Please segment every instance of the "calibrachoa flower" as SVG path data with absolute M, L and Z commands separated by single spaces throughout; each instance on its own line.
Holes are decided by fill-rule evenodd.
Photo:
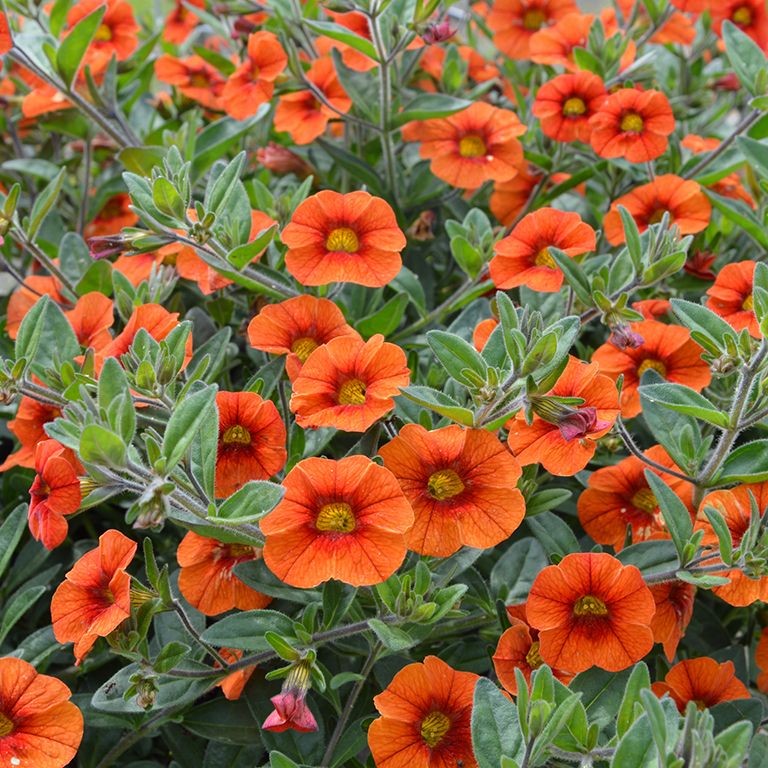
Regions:
M 406 534 L 413 524 L 413 512 L 393 474 L 364 456 L 356 455 L 337 460 L 313 458 L 301 460 L 284 478 L 285 496 L 277 507 L 259 522 L 265 538 L 264 560 L 273 573 L 288 584 L 301 588 L 311 587 L 333 578 L 355 586 L 373 585 L 385 580 L 401 565 L 406 553 Z
M 134 18 L 132 5 L 124 0 L 80 0 L 72 6 L 67 14 L 67 23 L 70 32 L 82 19 L 101 7 L 106 7 L 105 13 L 86 52 L 81 66 L 88 66 L 94 74 L 102 72 L 108 65 L 113 55 L 119 62 L 127 59 L 135 49 L 138 43 L 137 35 L 139 28 Z
M 337 282 L 349 282 L 371 287 L 384 286 L 396 276 L 402 265 L 400 251 L 406 246 L 406 238 L 398 226 L 394 212 L 386 201 L 362 191 L 343 194 L 329 190 L 323 190 L 302 202 L 295 210 L 290 222 L 281 233 L 281 239 L 288 248 L 286 255 L 286 268 L 303 285 L 314 286 Z
M 606 238 L 613 245 L 619 245 L 625 242 L 624 232 L 618 208 L 622 205 L 632 215 L 641 233 L 647 230 L 649 226 L 660 222 L 666 212 L 670 215 L 670 223 L 678 228 L 681 235 L 695 234 L 705 229 L 709 224 L 711 213 L 711 204 L 697 182 L 683 179 L 673 174 L 659 175 L 651 182 L 640 186 L 614 201 L 604 218 L 603 223 Z
M 131 203 L 130 196 L 124 192 L 112 196 L 106 201 L 97 214 L 86 226 L 83 234 L 86 239 L 102 236 L 119 234 L 123 228 L 135 225 L 139 221 L 136 213 L 130 209 Z
M 494 33 L 493 41 L 500 50 L 513 59 L 527 59 L 530 55 L 530 42 L 533 35 L 540 29 L 558 20 L 567 14 L 579 11 L 574 0 L 495 0 L 487 17 L 488 26 Z
M 518 690 L 515 669 L 520 669 L 529 685 L 532 673 L 544 663 L 539 652 L 540 644 L 538 638 L 538 633 L 522 620 L 512 618 L 510 627 L 504 631 L 500 638 L 493 656 L 494 669 L 501 685 L 512 695 L 517 695 Z M 558 669 L 553 669 L 553 673 L 557 679 L 567 684 L 574 675 Z
M 482 351 L 491 335 L 495 329 L 499 324 L 497 319 L 492 317 L 481 321 L 478 323 L 473 332 L 472 340 L 473 344 L 478 351 Z
M 668 535 L 656 497 L 646 481 L 645 470 L 651 467 L 634 456 L 628 456 L 614 465 L 598 469 L 590 475 L 587 488 L 580 494 L 577 505 L 579 520 L 583 528 L 597 543 L 610 545 L 617 551 L 623 547 L 626 539 L 631 543 L 653 538 L 664 537 Z M 692 485 L 669 474 L 650 469 L 658 475 L 682 498 L 690 505 Z M 672 469 L 678 469 L 665 449 L 657 444 L 645 451 L 646 457 Z
M 215 685 L 221 688 L 222 692 L 227 700 L 234 701 L 239 699 L 245 687 L 252 676 L 256 669 L 255 664 L 232 672 Z M 240 649 L 219 648 L 218 651 L 219 655 L 229 664 L 239 661 L 245 653 Z
M 221 497 L 229 496 L 251 480 L 262 480 L 270 478 L 283 468 L 287 459 L 285 425 L 274 403 L 252 392 L 233 392 L 219 391 L 215 397 L 219 413 L 219 433 L 216 466 L 216 494 Z
M 327 299 L 304 295 L 266 306 L 248 324 L 248 338 L 252 347 L 268 353 L 286 356 L 286 373 L 293 382 L 309 355 L 318 347 L 337 337 L 359 337 L 356 331 L 347 323 L 343 314 L 335 303 Z
M 65 580 L 57 589 L 51 601 L 51 615 L 54 635 L 59 643 L 74 642 L 75 663 L 79 665 L 99 638 L 107 636 L 130 616 L 130 591 L 131 577 L 125 570 L 134 557 L 138 545 L 116 530 L 108 530 L 99 539 L 99 545 L 82 556 L 66 575 Z
M 282 95 L 279 100 L 275 113 L 274 126 L 276 131 L 288 132 L 297 145 L 309 144 L 324 133 L 329 121 L 338 117 L 340 113 L 346 113 L 350 109 L 352 102 L 340 83 L 331 57 L 324 57 L 315 60 L 305 74 L 306 79 L 316 87 L 331 106 L 325 104 L 309 89 L 296 91 Z
M 276 35 L 266 31 L 258 31 L 248 37 L 247 58 L 229 77 L 224 87 L 222 96 L 225 112 L 235 119 L 242 120 L 255 115 L 260 106 L 271 99 L 274 91 L 274 81 L 286 67 L 288 59 Z
M 240 544 L 225 543 L 189 531 L 179 545 L 176 556 L 181 568 L 178 581 L 180 592 L 190 604 L 205 615 L 214 616 L 234 608 L 241 610 L 262 609 L 271 602 L 271 598 L 249 587 L 234 574 L 233 569 L 237 564 L 260 559 L 262 554 L 258 547 Z
M 299 732 L 309 732 L 316 731 L 318 727 L 316 720 L 306 703 L 306 696 L 309 690 L 310 680 L 310 665 L 305 661 L 299 661 L 292 667 L 285 680 L 281 693 L 271 698 L 274 709 L 262 724 L 262 729 L 274 732 L 282 732 L 290 729 Z
M 71 692 L 65 684 L 56 678 L 38 673 L 30 663 L 18 658 L 6 657 L 0 659 L 0 765 L 21 768 L 64 768 L 74 758 L 82 739 L 84 727 L 83 715 L 75 704 L 70 701 Z
M 736 677 L 734 664 L 730 661 L 720 663 L 709 657 L 684 659 L 672 667 L 662 682 L 653 683 L 652 690 L 659 697 L 669 694 L 680 712 L 684 712 L 688 703 L 693 701 L 700 710 L 712 707 L 722 702 L 750 698 L 750 693 L 744 684 Z
M 706 291 L 708 298 L 707 306 L 714 312 L 722 317 L 737 331 L 747 328 L 751 336 L 757 338 L 761 336 L 759 324 L 753 308 L 753 285 L 754 273 L 756 265 L 754 261 L 749 260 L 727 264 L 721 268 L 716 277 L 714 284 Z
M 653 637 L 650 626 L 655 610 L 654 598 L 636 566 L 625 566 L 610 554 L 576 553 L 566 555 L 559 564 L 544 568 L 532 584 L 526 606 L 526 613 L 531 626 L 539 631 L 539 653 L 545 663 L 577 673 L 594 666 L 610 671 L 620 671 L 642 659 L 653 647 Z
M 666 657 L 670 661 L 674 658 L 678 645 L 684 634 L 690 622 L 693 612 L 696 587 L 688 583 L 676 580 L 649 585 L 656 604 L 656 612 L 651 623 L 651 628 L 655 642 L 662 644 Z
M 588 364 L 570 356 L 566 367 L 549 395 L 559 397 L 583 399 L 583 404 L 571 408 L 542 398 L 534 409 L 535 413 L 532 424 L 526 424 L 524 413 L 520 412 L 509 424 L 508 447 L 523 466 L 539 462 L 550 473 L 561 476 L 572 475 L 584 468 L 595 452 L 595 441 L 610 431 L 619 413 L 618 394 L 615 385 L 608 377 L 600 374 L 597 363 Z
M 109 331 L 114 322 L 114 309 L 112 300 L 101 292 L 93 291 L 80 297 L 77 301 L 74 308 L 64 313 L 76 335 L 81 346 L 99 351 L 111 343 L 112 337 Z
M 753 39 L 764 49 L 768 44 L 768 14 L 763 0 L 709 0 L 708 9 L 711 15 L 713 27 L 718 34 L 722 34 L 722 25 L 727 20 L 734 24 Z
M 316 42 L 317 51 L 322 55 L 329 55 L 333 49 L 337 49 L 341 54 L 344 65 L 358 72 L 366 72 L 378 65 L 375 61 L 352 46 L 328 37 L 319 37 Z M 325 12 L 333 22 L 351 31 L 358 36 L 371 41 L 372 36 L 369 21 L 366 15 L 358 11 L 340 12 L 325 9 Z
M 578 214 L 545 207 L 525 216 L 515 227 L 509 235 L 495 245 L 494 256 L 489 265 L 491 277 L 497 288 L 507 289 L 524 285 L 534 290 L 544 292 L 555 292 L 561 288 L 564 276 L 552 257 L 549 248 L 555 248 L 572 257 L 579 256 L 595 249 L 596 241 L 595 232 Z
M 749 527 L 751 515 L 751 499 L 753 495 L 760 515 L 768 506 L 768 483 L 758 483 L 738 486 L 729 490 L 719 490 L 711 492 L 702 499 L 695 528 L 705 531 L 701 545 L 717 551 L 718 545 L 718 536 L 704 513 L 706 507 L 712 507 L 722 515 L 728 528 L 734 548 L 739 546 L 744 535 Z M 716 574 L 731 579 L 729 584 L 713 587 L 712 591 L 729 604 L 741 607 L 750 605 L 757 601 L 768 601 L 768 576 L 752 578 L 739 569 L 735 569 Z M 708 563 L 715 564 L 720 560 L 716 559 Z
M 66 537 L 68 529 L 66 517 L 78 511 L 82 498 L 79 475 L 83 471 L 81 465 L 72 452 L 56 441 L 50 439 L 38 442 L 35 453 L 35 470 L 37 474 L 30 490 L 30 500 L 28 514 L 30 531 L 35 539 L 42 542 L 47 549 L 52 549 L 60 545 Z
M 605 86 L 601 78 L 590 72 L 583 71 L 575 73 L 559 75 L 544 83 L 539 89 L 532 107 L 532 114 L 540 120 L 542 132 L 547 136 L 561 142 L 572 142 L 576 141 L 589 142 L 591 133 L 590 119 L 597 111 L 607 96 Z
M 515 487 L 521 475 L 519 464 L 494 434 L 484 430 L 466 429 L 453 425 L 429 432 L 417 424 L 408 424 L 401 429 L 399 435 L 378 450 L 386 466 L 396 477 L 415 514 L 415 522 L 407 537 L 408 547 L 421 554 L 446 557 L 466 546 L 485 548 L 493 546 L 506 539 L 521 523 L 525 513 L 524 498 Z
M 591 146 L 600 157 L 611 158 L 622 157 L 631 162 L 639 163 L 655 159 L 666 151 L 668 144 L 668 136 L 675 130 L 675 120 L 668 100 L 662 92 L 653 90 L 624 89 L 617 91 L 605 99 L 589 121 Z
M 755 661 L 759 671 L 758 677 L 756 683 L 759 690 L 764 693 L 768 691 L 768 628 L 764 628 L 761 633 L 759 640 L 756 647 L 755 656 Z
M 61 416 L 61 410 L 54 406 L 39 402 L 23 395 L 19 401 L 19 405 L 15 418 L 7 423 L 8 430 L 17 437 L 21 444 L 18 450 L 10 454 L 0 466 L 1 473 L 15 466 L 34 468 L 35 464 L 35 453 L 38 443 L 47 439 L 47 435 L 44 428 L 46 424 Z
M 668 325 L 651 319 L 631 324 L 631 330 L 644 340 L 639 347 L 619 349 L 609 342 L 598 348 L 591 359 L 599 364 L 601 372 L 615 379 L 623 375 L 621 403 L 622 415 L 628 419 L 636 416 L 642 411 L 638 386 L 644 373 L 652 369 L 668 381 L 683 384 L 699 392 L 711 382 L 711 370 L 701 357 L 703 350 L 692 338 L 689 330 L 680 326 Z
M 475 102 L 468 108 L 448 117 L 412 123 L 403 128 L 403 138 L 407 141 L 420 141 L 420 157 L 431 160 L 431 169 L 435 176 L 452 185 L 464 189 L 475 189 L 487 181 L 507 181 L 515 176 L 523 160 L 522 147 L 517 137 L 525 133 L 525 128 L 513 111 L 494 107 L 484 102 Z
M 301 427 L 329 427 L 354 432 L 362 432 L 395 407 L 393 397 L 399 394 L 400 388 L 409 385 L 410 375 L 404 351 L 397 345 L 385 342 L 382 335 L 378 334 L 365 341 L 351 337 L 337 337 L 319 347 L 309 355 L 294 381 L 290 407 Z
M 473 673 L 457 671 L 435 656 L 427 656 L 422 663 L 409 664 L 400 670 L 382 693 L 374 697 L 374 704 L 381 717 L 374 720 L 368 731 L 368 743 L 377 768 L 434 768 L 438 766 L 461 765 L 465 768 L 476 768 L 477 764 L 472 748 L 471 717 L 474 688 L 479 676 Z
M 220 111 L 223 107 L 223 91 L 226 80 L 217 69 L 200 56 L 195 55 L 180 59 L 164 53 L 155 61 L 155 75 L 160 81 L 174 86 L 186 97 L 209 109 Z
M 205 0 L 175 0 L 174 7 L 166 18 L 163 28 L 163 39 L 170 43 L 179 44 L 185 41 L 193 29 L 200 23 L 200 19 L 190 10 L 188 6 L 192 6 L 204 8 Z

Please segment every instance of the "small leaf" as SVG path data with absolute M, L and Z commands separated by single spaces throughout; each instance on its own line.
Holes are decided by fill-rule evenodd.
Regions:
M 62 168 L 55 178 L 53 178 L 36 199 L 31 211 L 26 229 L 26 233 L 29 239 L 34 241 L 39 230 L 43 222 L 57 200 L 62 188 L 65 176 L 66 168 Z
M 479 678 L 475 687 L 471 719 L 472 745 L 478 768 L 499 768 L 503 757 L 518 761 L 522 758 L 525 747 L 518 717 L 517 707 L 506 697 L 492 681 L 486 678 Z
M 249 481 L 242 487 L 224 501 L 218 509 L 216 515 L 209 515 L 209 520 L 219 523 L 244 523 L 257 521 L 276 506 L 284 495 L 285 490 L 281 485 L 264 481 Z
M 166 470 L 169 471 L 182 459 L 201 426 L 205 422 L 215 405 L 216 393 L 216 387 L 208 385 L 189 395 L 180 402 L 172 413 L 165 431 L 162 447 L 162 453 L 166 460 Z
M 125 465 L 126 453 L 126 446 L 120 436 L 108 429 L 97 424 L 90 424 L 84 428 L 81 435 L 78 453 L 84 462 L 104 465 L 115 468 L 120 468 Z
M 713 482 L 719 486 L 737 483 L 756 483 L 768 480 L 768 439 L 759 439 L 740 446 L 730 453 L 723 464 L 722 469 Z
M 80 68 L 82 60 L 99 26 L 106 11 L 106 6 L 101 6 L 80 21 L 76 25 L 67 35 L 61 43 L 56 55 L 56 67 L 65 85 L 69 88 L 74 81 Z
M 431 119 L 447 117 L 471 106 L 473 102 L 468 100 L 454 97 L 446 94 L 436 93 L 430 93 L 418 96 L 406 105 L 403 110 L 394 117 L 393 126 L 398 127 L 410 122 Z
M 725 44 L 728 57 L 739 79 L 744 87 L 754 95 L 760 95 L 758 87 L 758 80 L 761 72 L 765 71 L 767 64 L 766 57 L 760 46 L 730 20 L 726 20 L 722 26 L 722 37 Z
M 702 420 L 721 428 L 728 428 L 730 421 L 728 414 L 718 410 L 705 397 L 694 390 L 681 384 L 667 383 L 642 385 L 639 390 L 647 400 L 674 411 L 686 414 Z
M 685 547 L 693 533 L 693 524 L 689 510 L 676 494 L 664 481 L 660 476 L 650 469 L 645 469 L 644 473 L 646 480 L 658 503 L 666 526 L 674 543 L 681 561 L 683 562 Z
M 305 24 L 315 32 L 322 36 L 328 37 L 348 45 L 359 52 L 376 62 L 378 61 L 376 50 L 372 43 L 365 38 L 358 35 L 345 27 L 332 22 L 324 22 L 309 20 L 305 20 Z

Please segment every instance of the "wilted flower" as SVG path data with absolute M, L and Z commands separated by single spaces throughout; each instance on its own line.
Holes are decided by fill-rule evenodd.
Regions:
M 306 703 L 306 696 L 310 687 L 310 662 L 305 659 L 295 664 L 286 678 L 281 693 L 270 699 L 275 708 L 262 725 L 262 729 L 276 732 L 281 732 L 289 729 L 304 732 L 316 731 L 318 727 L 316 720 Z

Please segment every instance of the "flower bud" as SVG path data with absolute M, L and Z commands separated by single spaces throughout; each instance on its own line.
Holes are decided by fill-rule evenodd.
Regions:
M 422 39 L 427 45 L 431 45 L 447 41 L 456 34 L 456 27 L 451 24 L 449 20 L 442 21 L 430 24 L 422 35 Z
M 285 680 L 281 693 L 270 699 L 274 707 L 273 711 L 266 719 L 262 725 L 263 729 L 275 732 L 280 732 L 290 729 L 300 732 L 309 732 L 318 730 L 318 726 L 314 716 L 307 706 L 305 699 L 310 687 L 310 670 L 311 662 L 305 658 L 293 665 Z
M 106 236 L 99 236 L 88 238 L 87 243 L 90 255 L 94 259 L 101 259 L 108 258 L 119 255 L 127 249 L 125 239 L 120 235 L 110 235 Z
M 266 168 L 274 173 L 281 174 L 293 173 L 300 178 L 305 178 L 313 173 L 313 168 L 300 157 L 290 150 L 271 141 L 267 146 L 256 150 L 256 156 L 259 163 Z
M 639 334 L 631 330 L 630 326 L 626 323 L 619 323 L 613 327 L 609 339 L 609 341 L 612 345 L 621 350 L 628 349 L 638 349 L 644 342 L 644 338 Z

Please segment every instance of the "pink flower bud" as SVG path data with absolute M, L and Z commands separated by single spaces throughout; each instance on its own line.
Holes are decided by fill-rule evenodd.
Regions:
M 290 729 L 300 732 L 307 732 L 316 731 L 318 727 L 316 720 L 306 703 L 305 699 L 307 691 L 294 688 L 289 688 L 270 699 L 275 709 L 266 719 L 262 725 L 263 729 L 275 732 L 280 732 Z
M 422 35 L 422 39 L 427 45 L 431 45 L 447 41 L 455 35 L 457 29 L 447 19 L 439 22 L 430 24 Z
M 643 337 L 639 334 L 631 330 L 628 324 L 623 323 L 613 327 L 609 341 L 614 346 L 621 350 L 628 349 L 635 349 L 641 346 L 644 341 Z
M 611 425 L 609 421 L 602 421 L 597 418 L 597 411 L 594 407 L 588 406 L 583 408 L 573 410 L 558 421 L 558 427 L 563 439 L 569 442 L 576 439 L 584 437 L 593 432 L 597 432 Z
M 89 248 L 90 256 L 94 259 L 103 259 L 121 254 L 126 248 L 126 243 L 121 235 L 109 235 L 88 238 L 87 243 Z
M 273 142 L 271 142 L 265 147 L 257 149 L 256 154 L 258 162 L 266 168 L 274 173 L 282 174 L 293 173 L 302 178 L 304 178 L 313 172 L 313 168 L 300 157 L 287 148 Z

